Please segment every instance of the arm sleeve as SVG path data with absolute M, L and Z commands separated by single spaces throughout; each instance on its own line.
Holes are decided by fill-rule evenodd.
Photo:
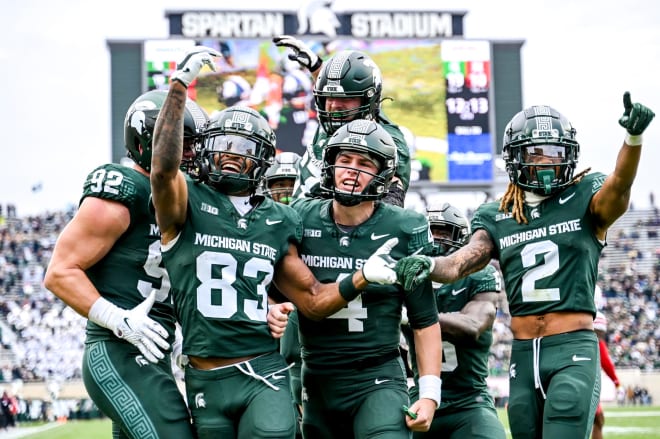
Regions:
M 600 357 L 601 361 L 601 366 L 610 379 L 614 382 L 615 386 L 619 386 L 619 381 L 615 371 L 614 365 L 612 361 L 608 351 L 607 346 L 604 340 L 599 340 Z

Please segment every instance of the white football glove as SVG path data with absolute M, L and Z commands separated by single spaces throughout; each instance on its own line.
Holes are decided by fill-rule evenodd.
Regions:
M 306 45 L 300 40 L 288 35 L 281 35 L 273 38 L 275 45 L 279 47 L 286 47 L 292 49 L 294 53 L 288 55 L 288 58 L 299 63 L 303 67 L 310 71 L 312 73 L 316 72 L 320 67 L 323 61 Z
M 186 54 L 186 57 L 177 65 L 177 69 L 171 76 L 172 81 L 176 80 L 182 83 L 187 88 L 189 85 L 198 75 L 203 66 L 206 65 L 212 70 L 216 70 L 212 57 L 221 57 L 222 55 L 214 49 L 203 46 L 197 46 Z
M 178 368 L 184 371 L 186 366 L 189 362 L 188 356 L 182 353 L 182 349 L 183 339 L 182 331 L 180 326 L 177 322 L 175 330 L 175 338 L 174 342 L 172 346 L 172 352 L 171 356 L 174 363 Z
M 163 352 L 169 348 L 167 340 L 168 333 L 160 324 L 150 318 L 148 314 L 152 307 L 155 300 L 156 290 L 152 290 L 148 297 L 133 309 L 127 310 L 118 307 L 102 297 L 95 302 L 90 309 L 88 315 L 89 320 L 112 331 L 117 337 L 125 340 L 137 347 L 148 361 L 156 363 L 165 356 Z
M 380 247 L 369 257 L 362 268 L 363 277 L 370 283 L 375 283 L 383 285 L 388 285 L 393 284 L 398 280 L 394 269 L 396 262 L 390 255 L 391 250 L 398 244 L 398 238 L 391 238 Z

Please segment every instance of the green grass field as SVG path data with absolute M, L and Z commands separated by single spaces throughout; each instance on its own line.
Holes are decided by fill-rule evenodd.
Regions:
M 604 433 L 605 439 L 660 439 L 660 407 L 627 407 L 623 408 L 613 407 L 605 407 L 606 423 Z M 95 420 L 91 421 L 73 421 L 60 424 L 53 424 L 52 428 L 33 434 L 28 434 L 24 436 L 12 435 L 13 438 L 36 439 L 68 439 L 73 438 L 96 439 L 106 439 L 111 438 L 111 426 L 108 420 Z M 508 433 L 508 424 L 505 411 L 500 410 L 499 415 Z M 30 430 L 26 427 L 26 433 Z M 15 430 L 11 433 L 19 433 Z

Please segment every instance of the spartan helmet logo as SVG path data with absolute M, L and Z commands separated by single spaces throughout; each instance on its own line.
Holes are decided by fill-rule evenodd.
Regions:
M 148 360 L 145 359 L 143 355 L 137 355 L 135 358 L 135 360 L 139 367 L 148 366 L 149 364 Z
M 146 128 L 146 122 L 145 124 L 146 117 L 144 111 L 135 111 L 130 117 L 130 126 L 135 129 L 138 134 L 143 135 Z
M 517 375 L 516 367 L 516 363 L 512 363 L 510 366 L 509 370 L 509 374 L 511 379 L 515 379 Z
M 301 35 L 308 33 L 315 34 L 322 33 L 331 38 L 335 38 L 337 35 L 336 29 L 341 25 L 335 13 L 330 8 L 332 0 L 309 0 L 302 5 L 298 11 L 298 19 L 299 27 L 297 33 Z
M 195 395 L 194 399 L 196 407 L 197 408 L 206 408 L 206 403 L 204 398 L 204 394 L 205 393 L 201 392 Z
M 531 212 L 531 217 L 532 219 L 539 218 L 541 216 L 538 210 L 538 208 L 533 208 Z
M 344 236 L 340 238 L 339 242 L 340 246 L 344 247 L 348 247 L 350 244 L 350 239 L 348 236 Z
M 241 229 L 247 229 L 247 223 L 246 219 L 242 218 L 240 219 L 239 219 L 237 223 L 237 227 Z

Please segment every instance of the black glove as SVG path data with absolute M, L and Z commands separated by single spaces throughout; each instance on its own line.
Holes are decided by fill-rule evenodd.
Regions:
M 288 55 L 288 58 L 299 63 L 303 67 L 310 71 L 312 73 L 316 72 L 320 67 L 323 61 L 306 45 L 300 40 L 288 35 L 279 35 L 281 36 L 274 37 L 272 41 L 279 47 L 286 47 L 292 49 L 294 53 Z

